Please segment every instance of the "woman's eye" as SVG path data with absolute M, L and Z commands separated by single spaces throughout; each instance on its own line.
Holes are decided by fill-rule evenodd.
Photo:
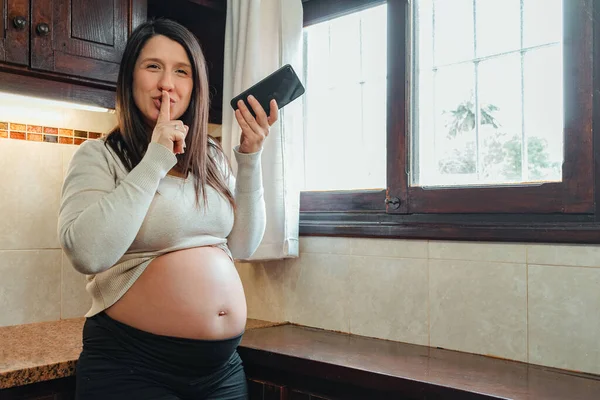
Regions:
M 180 74 L 187 75 L 188 75 L 187 71 L 185 70 L 180 69 L 180 70 L 175 71 Z
M 147 66 L 147 68 L 152 69 L 158 69 L 158 65 L 154 64 L 151 64 Z

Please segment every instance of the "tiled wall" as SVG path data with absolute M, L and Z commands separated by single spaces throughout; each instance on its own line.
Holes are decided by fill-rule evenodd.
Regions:
M 568 245 L 545 245 L 389 240 L 315 237 L 301 237 L 301 258 L 291 260 L 237 265 L 248 297 L 249 317 L 288 322 L 361 335 L 480 354 L 566 369 L 600 374 L 600 246 Z
M 46 321 L 81 316 L 89 309 L 90 301 L 85 289 L 85 277 L 77 272 L 70 266 L 59 245 L 57 231 L 58 214 L 61 186 L 68 163 L 81 140 L 97 137 L 111 129 L 116 122 L 114 114 L 87 111 L 44 108 L 26 109 L 0 103 L 0 122 L 0 138 L 0 221 L 0 326 Z
M 27 98 L 7 99 L 0 94 L 0 137 L 4 138 L 11 137 L 15 139 L 28 139 L 36 141 L 62 142 L 66 144 L 75 144 L 75 139 L 96 138 L 100 133 L 105 133 L 111 130 L 116 124 L 116 117 L 114 113 L 92 111 L 45 105 Z
M 57 228 L 60 191 L 66 167 L 77 145 L 62 145 L 5 139 L 0 139 L 0 170 L 5 172 L 1 178 L 0 199 L 0 304 L 0 326 L 55 320 L 84 315 L 90 303 L 85 292 L 85 277 L 74 270 L 64 256 L 58 241 Z
M 0 138 L 6 138 L 39 142 L 44 142 L 64 144 L 73 144 L 78 145 L 82 143 L 87 139 L 95 139 L 99 138 L 103 135 L 98 132 L 93 132 L 63 128 L 24 124 L 23 123 L 5 122 L 0 121 Z

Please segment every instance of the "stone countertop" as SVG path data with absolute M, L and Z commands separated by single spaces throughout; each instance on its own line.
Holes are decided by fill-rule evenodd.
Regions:
M 74 374 L 76 361 L 82 349 L 81 334 L 85 318 L 79 318 L 56 321 L 5 327 L 0 327 L 0 389 L 23 385 L 70 376 Z M 280 323 L 251 319 L 247 320 L 246 330 L 276 326 L 284 323 Z

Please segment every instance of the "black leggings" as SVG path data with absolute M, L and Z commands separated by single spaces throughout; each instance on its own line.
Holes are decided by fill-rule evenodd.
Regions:
M 76 367 L 76 400 L 109 400 L 131 399 L 158 400 L 195 399 L 218 400 L 235 400 L 248 398 L 246 379 L 242 363 L 236 349 L 240 342 L 242 335 L 227 340 L 195 340 L 156 335 L 116 321 L 103 312 L 86 320 L 83 330 L 83 349 Z

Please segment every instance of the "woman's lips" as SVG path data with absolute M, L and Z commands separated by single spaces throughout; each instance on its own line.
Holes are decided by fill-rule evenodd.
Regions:
M 161 104 L 161 99 L 159 98 L 154 98 L 153 101 L 156 108 L 160 110 Z M 172 98 L 170 101 L 170 106 L 172 107 L 175 102 Z

